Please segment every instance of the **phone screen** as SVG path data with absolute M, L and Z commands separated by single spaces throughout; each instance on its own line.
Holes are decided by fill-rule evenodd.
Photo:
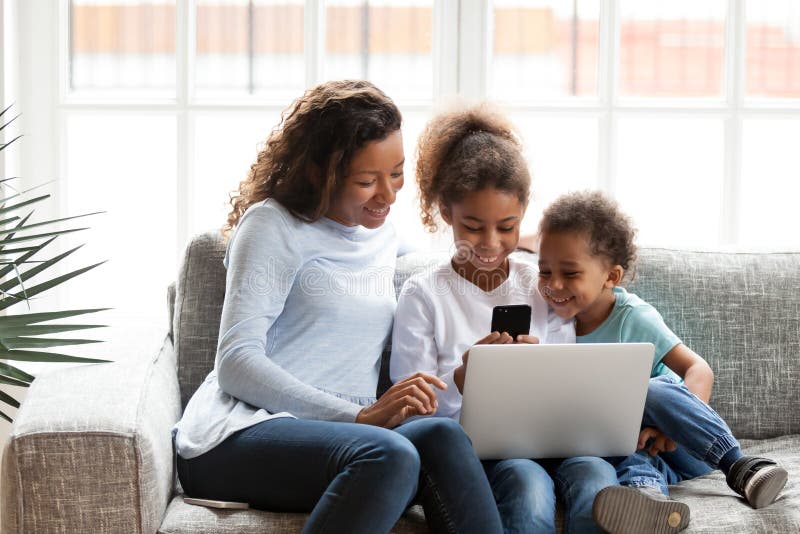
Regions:
M 531 306 L 523 304 L 521 305 L 507 305 L 494 307 L 492 316 L 491 331 L 506 332 L 514 338 L 521 334 L 529 334 L 531 317 Z

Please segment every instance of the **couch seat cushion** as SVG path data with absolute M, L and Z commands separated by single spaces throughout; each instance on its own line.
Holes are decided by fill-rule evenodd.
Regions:
M 181 495 L 176 495 L 168 507 L 163 522 L 157 533 L 162 534 L 257 534 L 270 533 L 275 534 L 290 533 L 295 534 L 300 532 L 308 516 L 302 513 L 276 513 L 253 510 L 226 511 L 185 504 Z M 393 534 L 423 534 L 428 532 L 421 507 L 413 506 L 398 522 L 392 531 Z
M 775 503 L 768 507 L 757 510 L 752 509 L 744 500 L 728 488 L 723 475 L 719 470 L 707 475 L 670 487 L 672 497 L 688 504 L 691 509 L 691 520 L 688 528 L 683 532 L 687 534 L 712 533 L 777 533 L 800 532 L 800 438 L 800 434 L 764 440 L 742 440 L 741 445 L 746 454 L 766 456 L 776 461 L 789 471 L 789 480 L 781 495 Z

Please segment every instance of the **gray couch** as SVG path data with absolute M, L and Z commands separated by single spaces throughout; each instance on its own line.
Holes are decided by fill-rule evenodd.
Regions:
M 176 285 L 168 291 L 172 324 L 158 354 L 142 354 L 139 360 L 64 369 L 44 374 L 34 382 L 12 430 L 2 464 L 2 533 L 232 533 L 297 532 L 306 516 L 254 511 L 222 512 L 183 504 L 175 479 L 170 430 L 194 390 L 212 367 L 224 292 L 223 243 L 213 232 L 196 237 L 188 247 Z M 791 471 L 783 496 L 771 508 L 752 510 L 727 488 L 719 472 L 674 486 L 671 494 L 693 508 L 689 533 L 800 532 L 800 253 L 784 254 L 703 253 L 644 248 L 641 252 L 637 278 L 629 289 L 655 305 L 685 342 L 708 360 L 717 375 L 712 404 L 731 425 L 747 452 L 771 456 Z M 400 285 L 409 273 L 440 260 L 441 256 L 413 254 L 399 259 L 396 283 Z M 395 532 L 426 532 L 424 520 L 418 508 L 412 508 L 395 528 Z

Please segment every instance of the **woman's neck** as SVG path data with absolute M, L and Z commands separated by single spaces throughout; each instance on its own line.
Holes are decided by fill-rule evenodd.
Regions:
M 491 292 L 505 282 L 509 275 L 509 261 L 507 257 L 502 265 L 492 270 L 480 269 L 470 262 L 458 263 L 453 259 L 451 259 L 451 265 L 453 269 L 458 275 L 476 286 L 484 292 Z

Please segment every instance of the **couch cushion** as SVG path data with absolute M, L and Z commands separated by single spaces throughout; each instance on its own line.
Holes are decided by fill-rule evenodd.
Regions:
M 744 500 L 727 487 L 723 474 L 719 471 L 670 487 L 671 497 L 689 504 L 691 511 L 691 521 L 684 534 L 765 533 L 779 533 L 800 532 L 800 441 L 800 434 L 765 440 L 746 440 L 742 442 L 743 450 L 748 454 L 767 456 L 775 460 L 790 472 L 786 487 L 776 502 L 768 507 L 757 510 L 752 509 Z
M 179 494 L 172 501 L 168 507 L 164 520 L 158 531 L 159 534 L 255 534 L 271 533 L 278 534 L 294 534 L 301 531 L 309 514 L 295 513 L 276 513 L 253 510 L 239 511 L 226 511 L 185 504 Z M 395 534 L 421 534 L 429 532 L 420 506 L 414 506 L 400 519 L 391 532 Z
M 224 299 L 226 270 L 223 264 L 226 244 L 218 230 L 194 236 L 186 249 L 176 284 L 176 288 L 172 330 L 173 334 L 182 404 L 184 408 L 194 392 L 214 366 L 222 307 Z
M 716 374 L 711 404 L 728 423 L 738 438 L 764 438 L 800 433 L 800 287 L 800 253 L 774 254 L 691 252 L 661 249 L 641 249 L 636 279 L 628 288 L 656 307 L 669 325 L 687 345 L 707 360 Z

